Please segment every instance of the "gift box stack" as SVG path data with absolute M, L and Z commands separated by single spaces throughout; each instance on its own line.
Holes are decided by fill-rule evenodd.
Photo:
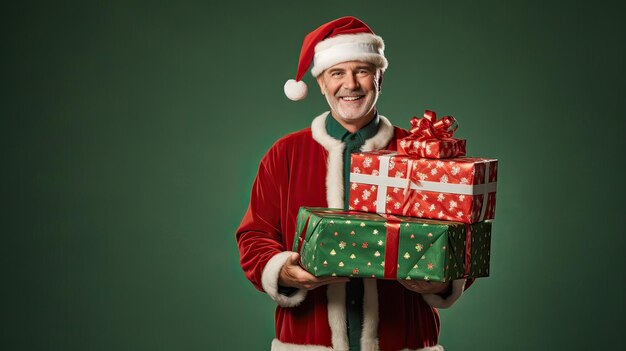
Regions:
M 437 120 L 434 112 L 426 111 L 423 118 L 412 117 L 411 135 L 398 141 L 397 151 L 376 151 L 351 154 L 349 211 L 320 208 L 301 208 L 298 217 L 297 235 L 292 249 L 301 253 L 301 265 L 315 276 L 335 276 L 366 277 L 382 279 L 417 279 L 443 282 L 464 277 L 484 277 L 489 275 L 491 221 L 494 217 L 497 173 L 497 159 L 466 157 L 466 140 L 452 138 L 457 125 L 453 117 L 447 116 Z

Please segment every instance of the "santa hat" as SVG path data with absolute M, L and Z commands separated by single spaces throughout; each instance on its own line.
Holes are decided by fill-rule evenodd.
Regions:
M 311 74 L 316 77 L 326 69 L 342 62 L 353 61 L 361 61 L 371 63 L 384 71 L 389 64 L 384 56 L 384 43 L 381 37 L 377 36 L 363 21 L 351 16 L 347 16 L 326 23 L 311 32 L 304 38 L 295 79 L 290 79 L 285 83 L 284 90 L 286 96 L 290 99 L 296 101 L 304 99 L 307 94 L 307 85 L 301 80 L 312 62 Z

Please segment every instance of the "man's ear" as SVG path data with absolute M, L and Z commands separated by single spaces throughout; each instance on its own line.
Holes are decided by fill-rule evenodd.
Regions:
M 324 95 L 325 95 L 325 86 L 323 78 L 323 73 L 316 77 L 317 82 L 320 88 L 321 94 Z
M 383 76 L 384 76 L 382 72 L 381 72 L 378 78 L 378 92 L 380 93 L 382 89 L 383 81 Z

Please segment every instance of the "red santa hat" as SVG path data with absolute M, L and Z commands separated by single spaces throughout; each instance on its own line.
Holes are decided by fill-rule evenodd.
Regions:
M 304 38 L 295 79 L 289 79 L 284 86 L 285 95 L 290 99 L 296 101 L 304 99 L 307 94 L 307 85 L 301 80 L 312 62 L 311 74 L 316 77 L 326 69 L 342 62 L 353 61 L 360 61 L 372 63 L 384 71 L 387 67 L 388 63 L 384 55 L 384 43 L 381 37 L 377 36 L 363 21 L 351 16 L 346 16 L 326 23 L 311 32 Z

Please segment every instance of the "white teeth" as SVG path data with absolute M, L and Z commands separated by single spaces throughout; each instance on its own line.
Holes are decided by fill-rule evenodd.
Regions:
M 352 101 L 354 101 L 359 99 L 363 96 L 355 96 L 351 97 L 349 96 L 345 96 L 347 97 L 342 97 L 343 100 Z

